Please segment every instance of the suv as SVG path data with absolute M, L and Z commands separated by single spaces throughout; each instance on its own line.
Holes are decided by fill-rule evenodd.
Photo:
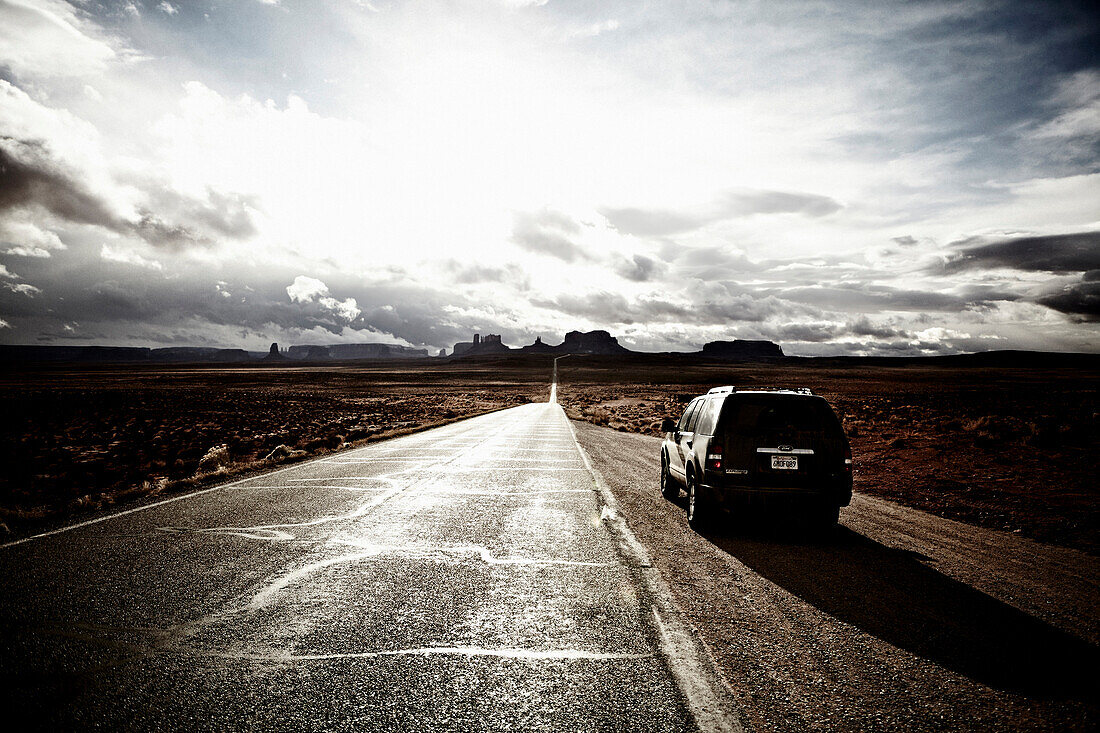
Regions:
M 692 400 L 677 424 L 666 417 L 661 426 L 665 435 L 661 455 L 661 490 L 666 499 L 678 498 L 681 485 L 688 491 L 688 522 L 696 529 L 715 517 L 720 509 L 760 507 L 796 510 L 806 514 L 814 524 L 825 530 L 837 524 L 840 507 L 849 505 L 852 492 L 852 453 L 840 422 L 826 400 L 807 389 L 789 390 L 739 390 L 729 386 L 716 388 Z

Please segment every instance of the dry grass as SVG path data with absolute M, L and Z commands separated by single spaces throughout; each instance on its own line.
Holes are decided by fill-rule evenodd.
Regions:
M 0 407 L 10 417 L 0 449 L 0 458 L 7 468 L 0 478 L 0 534 L 55 517 L 101 509 L 132 500 L 209 485 L 279 465 L 415 431 L 545 397 L 548 368 L 503 378 L 497 370 L 461 369 L 453 365 L 393 365 L 319 368 L 145 367 L 29 370 L 0 372 Z
M 1095 372 L 1075 368 L 1038 370 L 909 366 L 904 368 L 747 365 L 695 365 L 651 363 L 633 367 L 591 357 L 560 362 L 558 397 L 570 417 L 627 431 L 659 436 L 661 417 L 678 418 L 690 398 L 716 385 L 732 384 L 744 387 L 809 387 L 829 400 L 841 417 L 854 448 L 857 491 L 884 497 L 946 517 L 1023 534 L 1097 553 L 1100 549 L 1100 495 L 1096 477 L 1100 464 L 1097 396 L 1100 378 Z

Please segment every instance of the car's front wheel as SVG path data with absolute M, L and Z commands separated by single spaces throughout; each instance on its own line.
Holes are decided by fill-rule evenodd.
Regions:
M 667 454 L 662 451 L 661 460 L 660 483 L 662 496 L 669 500 L 676 500 L 679 496 L 679 487 L 670 474 Z

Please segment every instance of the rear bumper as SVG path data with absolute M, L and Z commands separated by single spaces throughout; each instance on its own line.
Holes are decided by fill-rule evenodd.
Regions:
M 806 505 L 832 505 L 842 507 L 850 505 L 852 493 L 852 481 L 850 477 L 839 477 L 828 480 L 824 480 L 818 485 L 811 486 L 773 487 L 764 487 L 744 484 L 724 483 L 717 485 L 713 483 L 705 483 L 699 488 L 720 506 L 728 508 L 758 505 L 764 507 L 772 505 L 781 506 Z

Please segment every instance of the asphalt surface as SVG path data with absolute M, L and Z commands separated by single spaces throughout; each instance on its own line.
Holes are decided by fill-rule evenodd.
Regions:
M 378 730 L 1011 730 L 1096 729 L 1100 628 L 1100 570 L 1093 556 L 943 519 L 857 494 L 833 536 L 809 542 L 795 530 L 749 518 L 699 534 L 686 525 L 683 502 L 665 501 L 658 491 L 659 440 L 567 421 L 557 404 L 535 404 L 506 410 L 103 517 L 0 546 L 0 709 L 13 729 Z
M 415 730 L 689 730 L 718 727 L 697 662 L 667 602 L 663 604 L 645 574 L 649 560 L 625 550 L 620 521 L 603 501 L 561 409 L 555 404 L 531 404 L 373 445 L 0 547 L 0 709 L 21 728 Z
M 670 589 L 688 624 L 705 643 L 725 680 L 745 729 L 791 731 L 824 730 L 1097 730 L 1100 714 L 1100 565 L 1091 555 L 953 521 L 859 494 L 841 514 L 841 528 L 823 540 L 810 539 L 780 517 L 733 516 L 701 535 L 686 524 L 684 495 L 676 503 L 663 499 L 658 489 L 660 439 L 575 423 L 579 442 Z

